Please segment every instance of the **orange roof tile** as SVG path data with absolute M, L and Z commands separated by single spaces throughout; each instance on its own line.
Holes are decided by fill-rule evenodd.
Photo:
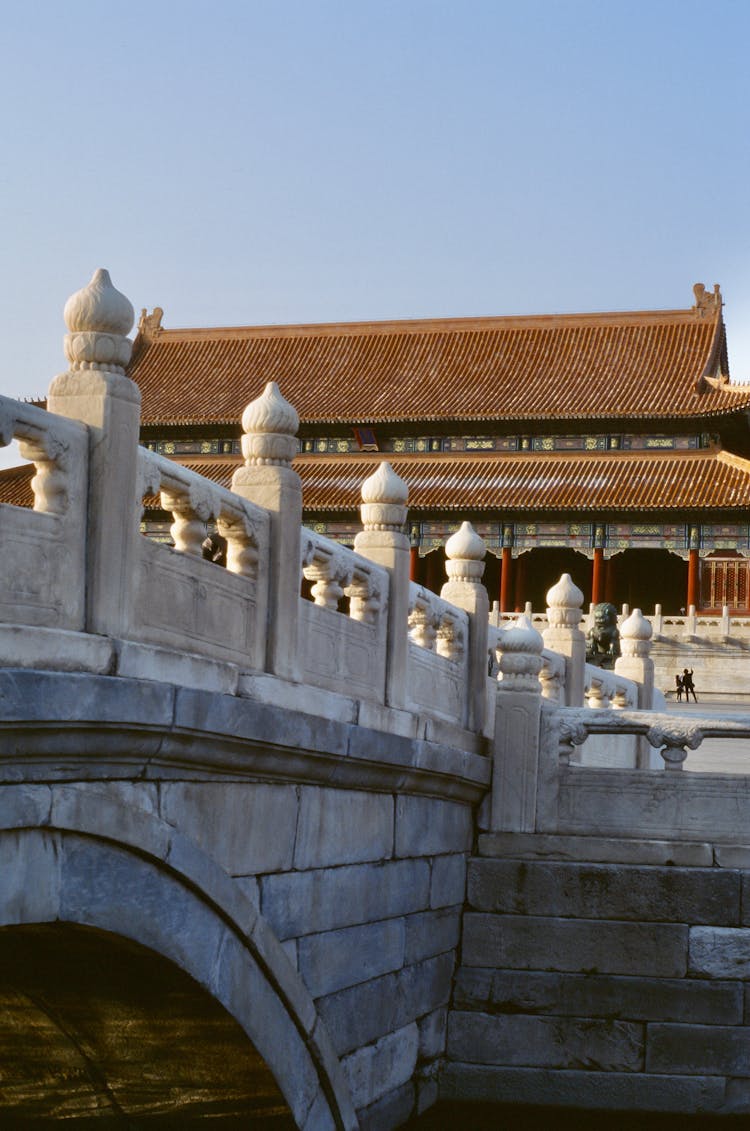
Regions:
M 711 450 L 694 452 L 519 454 L 484 456 L 435 455 L 392 459 L 393 468 L 409 485 L 409 505 L 412 510 L 449 510 L 463 512 L 491 510 L 536 512 L 546 510 L 586 511 L 683 510 L 750 510 L 750 462 L 724 452 Z M 319 457 L 300 457 L 294 464 L 302 477 L 304 506 L 309 511 L 352 509 L 358 505 L 361 483 L 373 469 L 373 461 L 350 458 L 327 459 Z
M 412 512 L 438 511 L 469 512 L 494 510 L 508 512 L 574 511 L 579 512 L 733 511 L 750 512 L 750 461 L 724 451 L 714 449 L 686 452 L 657 452 L 460 454 L 409 455 L 390 459 L 392 467 L 409 485 L 409 507 Z M 363 453 L 355 456 L 298 456 L 293 465 L 302 478 L 304 506 L 307 512 L 354 512 L 359 507 L 361 486 L 382 457 Z M 34 469 L 30 465 L 0 471 L 0 502 L 26 506 L 34 504 L 30 484 Z M 185 459 L 179 461 L 214 482 L 229 488 L 238 460 L 216 459 L 199 462 Z M 159 508 L 157 498 L 147 500 L 150 508 Z
M 34 466 L 27 463 L 11 468 L 0 470 L 0 502 L 20 506 L 32 507 L 34 500 L 31 488 L 31 481 L 35 472 Z
M 715 308 L 674 311 L 429 320 L 370 323 L 179 330 L 151 329 L 138 337 L 129 373 L 142 389 L 144 424 L 237 423 L 247 403 L 258 395 L 266 381 L 275 380 L 305 422 L 375 423 L 400 421 L 648 418 L 658 419 L 727 413 L 750 403 L 750 389 L 728 386 L 724 326 L 719 303 Z
M 616 512 L 681 510 L 698 511 L 713 510 L 750 512 L 750 461 L 718 449 L 683 452 L 531 453 L 409 456 L 390 458 L 391 467 L 409 484 L 409 506 L 411 511 L 541 511 Z M 304 508 L 309 512 L 352 512 L 359 506 L 362 481 L 375 469 L 382 456 L 362 454 L 353 456 L 299 455 L 293 464 L 302 479 Z M 229 488 L 237 461 L 204 461 L 183 461 L 195 471 Z

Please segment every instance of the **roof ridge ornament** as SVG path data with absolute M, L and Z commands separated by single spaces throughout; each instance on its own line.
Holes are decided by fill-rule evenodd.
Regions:
M 723 303 L 719 284 L 715 282 L 712 293 L 708 292 L 704 284 L 699 282 L 694 284 L 693 291 L 696 300 L 692 310 L 702 317 L 719 309 L 720 310 Z
M 155 338 L 162 330 L 163 307 L 155 306 L 149 315 L 147 308 L 142 308 L 138 324 L 137 331 L 139 335 L 148 338 Z

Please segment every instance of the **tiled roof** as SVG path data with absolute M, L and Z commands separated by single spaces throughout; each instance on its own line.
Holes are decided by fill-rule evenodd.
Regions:
M 712 449 L 690 452 L 522 454 L 406 456 L 390 459 L 391 466 L 409 484 L 409 506 L 411 511 L 543 511 L 616 512 L 685 510 L 750 511 L 750 461 L 726 452 Z M 363 455 L 330 457 L 299 455 L 293 465 L 302 478 L 304 507 L 307 512 L 352 512 L 359 506 L 362 481 L 376 469 L 380 456 Z M 193 470 L 229 488 L 236 462 L 216 460 L 199 463 L 185 461 Z
M 390 460 L 393 469 L 409 484 L 409 508 L 413 512 L 542 511 L 610 512 L 701 511 L 750 511 L 750 461 L 727 452 L 715 449 L 685 452 L 540 453 L 404 456 Z M 298 456 L 293 465 L 302 479 L 304 504 L 306 512 L 355 512 L 360 504 L 361 485 L 383 457 L 363 454 L 355 456 Z M 27 465 L 0 471 L 0 502 L 31 506 L 33 501 L 30 483 L 34 467 Z M 228 488 L 239 461 L 218 458 L 204 461 L 178 461 L 211 480 Z M 151 508 L 159 506 L 157 498 L 148 501 Z
M 728 386 L 724 327 L 720 305 L 708 310 L 513 317 L 188 330 L 152 329 L 138 337 L 129 373 L 142 389 L 144 424 L 237 423 L 247 403 L 257 396 L 267 380 L 275 380 L 305 422 L 375 423 L 400 421 L 648 418 L 661 419 L 730 412 L 750 402 L 750 388 Z
M 534 454 L 412 457 L 392 460 L 393 469 L 409 484 L 409 505 L 412 510 L 517 510 L 536 512 L 546 510 L 604 511 L 665 510 L 750 510 L 750 462 L 723 452 L 702 451 L 685 453 Z M 310 511 L 350 509 L 358 505 L 361 483 L 373 468 L 353 459 L 325 459 L 310 457 L 294 463 L 302 478 L 305 509 Z
M 18 466 L 0 470 L 0 503 L 31 507 L 33 506 L 33 493 L 31 489 L 31 480 L 35 472 L 34 466 L 29 464 L 23 464 Z

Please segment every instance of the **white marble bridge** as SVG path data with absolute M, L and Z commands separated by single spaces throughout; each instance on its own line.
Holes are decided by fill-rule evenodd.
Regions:
M 654 686 L 650 623 L 636 609 L 621 626 L 622 654 L 611 672 L 586 665 L 580 593 L 566 575 L 550 592 L 543 637 L 526 617 L 503 629 L 489 623 L 481 540 L 465 522 L 446 545 L 448 578 L 439 596 L 409 581 L 408 488 L 385 463 L 362 486 L 362 527 L 352 551 L 303 528 L 300 482 L 292 467 L 298 419 L 275 385 L 269 384 L 242 416 L 244 462 L 227 491 L 139 445 L 139 392 L 126 375 L 133 311 L 102 271 L 66 305 L 68 369 L 50 385 L 47 411 L 0 397 L 0 441 L 16 440 L 36 468 L 33 510 L 0 504 L 0 956 L 50 938 L 70 960 L 96 951 L 128 966 L 126 944 L 193 979 L 184 993 L 184 1027 L 214 1004 L 236 1024 L 232 1048 L 252 1047 L 291 1126 L 387 1129 L 443 1098 L 675 1111 L 750 1111 L 750 1033 L 745 1024 L 745 985 L 750 976 L 749 848 L 750 779 L 690 770 L 689 754 L 708 736 L 750 738 L 750 721 L 668 715 Z M 151 1089 L 132 1084 L 105 1038 L 111 1018 L 101 984 L 95 1022 L 59 1004 L 46 1077 L 27 1068 L 15 1090 L 0 1079 L 0 1113 L 114 1111 L 137 1118 L 165 1110 L 187 1120 L 200 1108 L 194 1087 L 178 1087 L 179 1067 L 168 1059 Z M 53 992 L 40 966 L 0 980 L 0 1003 L 27 995 L 1 1039 L 28 1053 L 40 1032 L 23 1019 Z M 143 498 L 156 494 L 173 517 L 171 548 L 148 540 L 139 530 Z M 200 556 L 208 523 L 228 541 L 225 570 Z M 140 1005 L 139 1022 L 149 1034 L 149 1006 Z

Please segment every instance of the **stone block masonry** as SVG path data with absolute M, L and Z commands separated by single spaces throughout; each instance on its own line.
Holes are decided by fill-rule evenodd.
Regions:
M 561 839 L 559 859 L 554 857 L 554 838 L 545 838 L 544 859 L 537 858 L 532 837 L 519 837 L 517 846 L 488 839 L 481 844 L 485 854 L 469 860 L 461 962 L 448 1015 L 446 1059 L 439 1083 L 442 1099 L 668 1112 L 729 1114 L 745 1109 L 750 1082 L 750 927 L 745 892 L 750 874 L 737 867 L 720 867 L 721 853 L 714 853 L 715 867 L 640 863 L 634 843 L 616 864 L 570 860 Z M 747 862 L 741 857 L 724 854 L 728 862 Z M 604 856 L 618 857 L 615 842 Z

